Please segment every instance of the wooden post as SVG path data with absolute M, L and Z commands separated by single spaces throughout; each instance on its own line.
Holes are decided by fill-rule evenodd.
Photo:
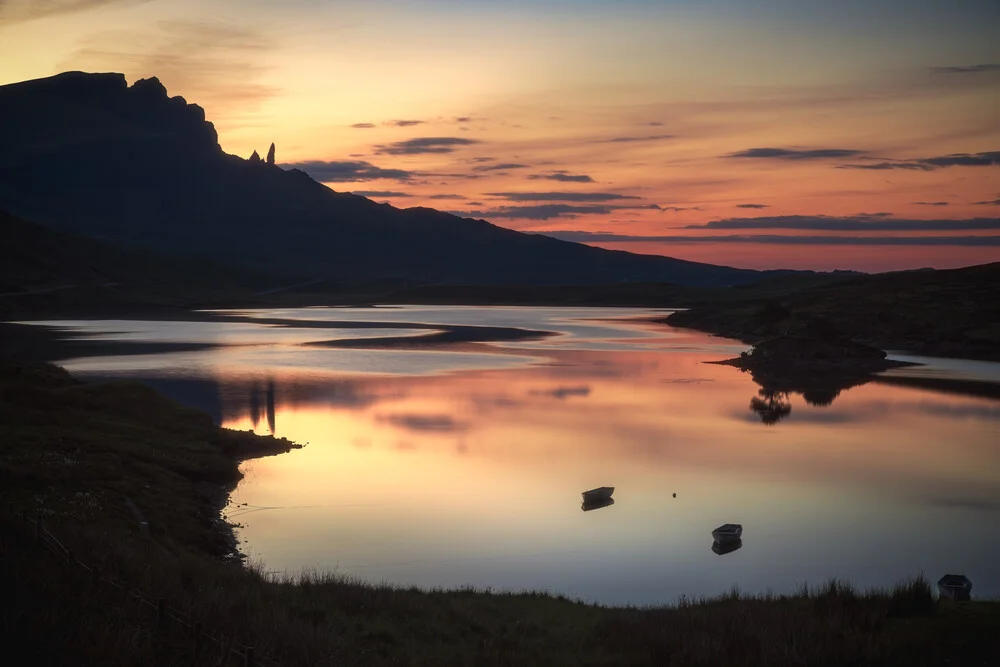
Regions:
M 254 658 L 254 647 L 248 645 L 245 649 L 245 667 L 252 667 L 256 664 Z

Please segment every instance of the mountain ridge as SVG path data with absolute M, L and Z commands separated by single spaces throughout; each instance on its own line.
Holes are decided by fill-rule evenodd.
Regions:
M 0 158 L 0 207 L 26 219 L 134 248 L 153 249 L 310 277 L 339 280 L 394 280 L 407 284 L 582 284 L 663 281 L 695 286 L 723 286 L 751 282 L 769 273 L 598 248 L 520 232 L 427 208 L 399 209 L 355 195 L 334 191 L 300 171 L 248 160 L 223 152 L 214 127 L 200 107 L 177 96 L 171 98 L 157 78 L 142 79 L 129 86 L 122 74 L 69 72 L 52 77 L 0 86 L 0 142 L 6 147 Z

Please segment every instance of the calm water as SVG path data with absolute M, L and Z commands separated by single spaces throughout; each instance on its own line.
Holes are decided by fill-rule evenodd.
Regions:
M 743 345 L 640 320 L 655 313 L 639 310 L 436 307 L 241 311 L 248 322 L 49 322 L 110 341 L 213 343 L 207 350 L 78 358 L 60 363 L 82 377 L 134 377 L 213 414 L 223 426 L 285 436 L 308 446 L 292 453 L 248 462 L 228 516 L 240 523 L 244 552 L 271 570 L 330 569 L 369 580 L 428 587 L 474 586 L 507 589 L 543 589 L 604 603 L 655 604 L 730 590 L 785 592 L 837 576 L 863 586 L 885 585 L 921 571 L 934 580 L 949 571 L 969 575 L 976 595 L 1000 597 L 1000 400 L 914 388 L 881 378 L 836 392 L 769 394 L 734 368 L 702 363 L 734 356 Z M 338 349 L 305 346 L 310 341 L 421 335 L 415 324 L 493 325 L 559 332 L 541 340 L 409 350 Z M 897 378 L 926 377 L 1000 381 L 1000 364 L 921 358 L 928 366 L 889 373 Z M 744 524 L 743 548 L 720 557 L 712 551 L 711 529 L 727 521 Z M 581 512 L 580 491 L 602 485 L 616 486 L 613 506 Z M 285 318 L 290 326 L 255 323 L 253 317 Z

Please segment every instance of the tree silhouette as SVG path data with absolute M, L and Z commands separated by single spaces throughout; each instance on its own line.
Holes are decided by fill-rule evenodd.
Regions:
M 773 425 L 788 416 L 791 412 L 791 405 L 788 399 L 788 393 L 765 388 L 761 388 L 758 392 L 758 396 L 752 397 L 749 408 L 757 414 L 764 425 Z

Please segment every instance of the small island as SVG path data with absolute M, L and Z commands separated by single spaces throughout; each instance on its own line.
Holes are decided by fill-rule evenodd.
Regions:
M 867 375 L 899 367 L 911 366 L 916 364 L 888 359 L 886 352 L 876 347 L 837 336 L 827 338 L 805 335 L 781 335 L 761 341 L 736 358 L 716 363 L 736 366 L 742 370 L 763 374 L 793 375 L 803 373 L 839 376 L 848 375 Z

